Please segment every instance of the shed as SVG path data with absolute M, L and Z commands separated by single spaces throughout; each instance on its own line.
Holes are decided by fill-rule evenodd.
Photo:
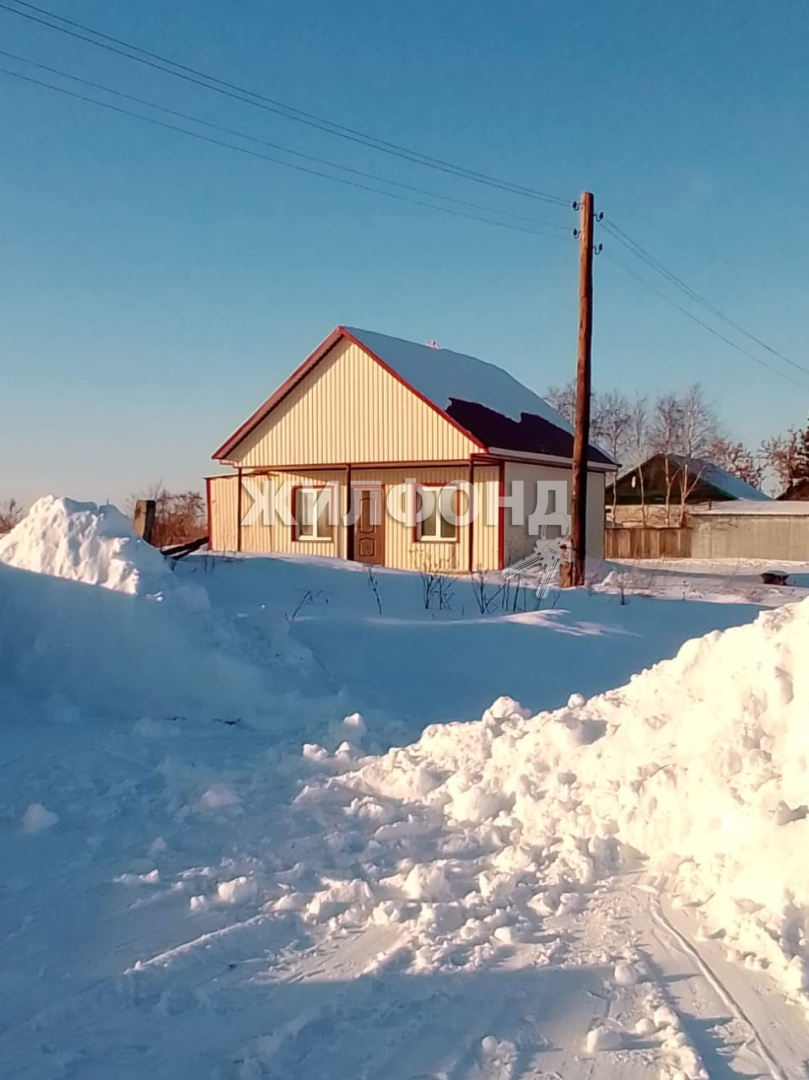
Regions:
M 691 531 L 691 554 L 693 558 L 763 559 L 772 562 L 809 561 L 809 502 L 784 502 L 773 500 L 767 502 L 743 500 L 710 507 L 695 507 L 690 510 Z
M 432 568 L 458 572 L 497 569 L 531 553 L 537 538 L 530 525 L 531 514 L 569 513 L 573 436 L 571 426 L 548 403 L 501 368 L 468 355 L 360 329 L 338 326 L 214 453 L 213 458 L 232 472 L 207 479 L 209 530 L 212 550 L 317 554 L 404 569 Z M 603 550 L 604 480 L 616 466 L 598 447 L 589 447 L 587 552 L 599 558 Z M 538 506 L 537 481 L 552 490 L 544 506 Z M 524 491 L 524 514 L 512 512 L 511 500 L 517 502 Z

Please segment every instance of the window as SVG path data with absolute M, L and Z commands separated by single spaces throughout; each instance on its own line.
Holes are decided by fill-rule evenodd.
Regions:
M 423 520 L 416 522 L 416 537 L 418 541 L 441 542 L 452 542 L 458 539 L 458 529 L 454 522 L 445 518 L 441 511 L 441 503 L 447 511 L 451 508 L 452 517 L 462 516 L 459 510 L 459 492 L 455 490 L 450 497 L 441 495 L 446 489 L 442 487 L 427 487 L 420 485 L 416 488 L 419 498 L 416 508 L 417 512 L 425 513 Z
M 295 520 L 293 535 L 295 540 L 327 541 L 333 539 L 333 525 L 330 520 L 332 504 L 332 489 L 325 487 L 299 487 L 294 489 L 294 499 L 293 516 Z

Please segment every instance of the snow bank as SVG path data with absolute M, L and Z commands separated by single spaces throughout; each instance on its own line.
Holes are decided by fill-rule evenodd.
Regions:
M 0 542 L 0 692 L 46 705 L 50 714 L 61 718 L 96 717 L 133 720 L 141 737 L 161 739 L 167 730 L 177 734 L 184 723 L 191 721 L 269 726 L 278 734 L 309 729 L 318 734 L 326 723 L 312 706 L 325 681 L 307 649 L 290 639 L 288 622 L 280 617 L 263 619 L 261 627 L 247 626 L 237 611 L 222 613 L 212 609 L 207 588 L 207 563 L 197 562 L 195 576 L 173 573 L 161 553 L 138 538 L 125 517 L 115 508 L 48 496 L 36 502 L 26 518 Z M 359 716 L 345 727 L 355 742 L 362 732 Z
M 0 563 L 0 691 L 14 692 L 24 701 L 46 703 L 53 715 L 160 721 L 177 725 L 192 717 L 249 719 L 273 711 L 275 702 L 260 669 L 238 657 L 238 641 L 230 641 L 229 631 L 206 614 L 190 612 L 178 604 L 86 585 L 42 574 L 30 573 Z M 138 731 L 145 739 L 151 731 L 146 723 Z
M 164 586 L 169 576 L 165 560 L 157 550 L 136 536 L 128 519 L 114 506 L 78 502 L 66 498 L 46 496 L 34 503 L 26 517 L 9 533 L 0 539 L 0 561 L 18 568 L 134 594 L 155 592 Z
M 0 686 L 49 704 L 57 715 L 68 715 L 77 708 L 88 715 L 141 718 L 141 734 L 148 735 L 149 717 L 185 718 L 194 716 L 228 718 L 254 717 L 271 707 L 260 670 L 241 660 L 229 629 L 208 616 L 208 594 L 202 585 L 177 582 L 159 551 L 137 538 L 128 520 L 114 507 L 49 496 L 36 501 L 26 518 L 0 541 Z
M 687 642 L 676 656 L 634 677 L 625 687 L 585 700 L 574 694 L 566 708 L 529 718 L 512 699 L 502 698 L 476 723 L 432 726 L 415 745 L 360 762 L 355 772 L 327 782 L 327 788 L 348 787 L 353 797 L 347 813 L 374 823 L 393 799 L 401 801 L 401 819 L 368 831 L 366 878 L 378 875 L 378 895 L 397 893 L 422 904 L 418 916 L 436 940 L 454 905 L 453 925 L 477 926 L 475 941 L 492 946 L 519 933 L 520 913 L 530 910 L 546 918 L 578 910 L 598 880 L 631 864 L 643 867 L 645 883 L 694 906 L 707 931 L 722 938 L 730 955 L 772 969 L 792 995 L 809 992 L 809 817 L 809 669 L 809 600 L 760 615 L 754 623 Z M 405 838 L 410 859 L 383 869 Z M 636 978 L 627 965 L 618 965 L 614 981 L 621 986 Z M 430 965 L 451 953 L 432 951 Z M 302 798 L 317 798 L 315 785 Z M 443 825 L 436 842 L 435 818 Z M 403 906 L 394 917 L 409 917 Z

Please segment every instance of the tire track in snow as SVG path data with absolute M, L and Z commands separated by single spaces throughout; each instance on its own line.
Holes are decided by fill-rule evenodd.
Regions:
M 157 967 L 168 967 L 176 960 L 189 957 L 197 951 L 210 949 L 212 945 L 221 945 L 228 939 L 244 931 L 258 928 L 267 924 L 278 924 L 279 920 L 275 913 L 263 914 L 240 920 L 218 929 L 207 932 L 171 948 L 163 951 L 145 960 L 139 960 L 133 965 L 124 970 L 124 976 Z
M 302 964 L 293 960 L 288 982 L 300 990 L 307 984 L 316 996 L 303 998 L 315 1012 L 310 1015 L 290 1004 L 265 1021 L 269 1024 L 240 1061 L 259 1068 L 275 1068 L 288 1080 L 309 1080 L 316 1075 L 330 1080 L 347 1076 L 404 1080 L 566 1080 L 649 1080 L 658 1076 L 658 1056 L 653 1049 L 627 1045 L 618 1052 L 584 1052 L 588 1028 L 609 1019 L 615 1009 L 636 1015 L 638 988 L 623 988 L 619 995 L 609 990 L 609 967 L 560 967 L 532 962 L 530 947 L 521 948 L 519 958 L 481 968 L 404 973 L 389 969 L 384 961 L 368 973 L 367 960 L 383 940 L 378 931 L 360 933 L 350 942 L 329 941 L 311 951 Z M 320 1060 L 314 1038 L 317 1028 L 339 1066 Z M 394 958 L 402 940 L 400 931 L 389 936 L 388 956 Z M 261 1061 L 267 1038 L 273 1052 L 272 1063 Z

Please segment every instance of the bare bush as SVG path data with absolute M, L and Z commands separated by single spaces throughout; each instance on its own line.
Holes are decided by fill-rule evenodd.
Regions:
M 520 595 L 522 579 L 521 575 L 516 575 L 516 582 L 512 574 L 504 574 L 498 583 L 491 581 L 486 571 L 479 568 L 470 575 L 470 582 L 476 604 L 480 613 L 485 615 L 498 608 L 507 613 L 511 607 L 516 612 Z
M 9 498 L 0 504 L 0 535 L 10 532 L 25 516 L 25 512 L 19 502 L 13 498 Z
M 161 482 L 157 482 L 144 494 L 132 499 L 132 510 L 137 499 L 150 499 L 155 501 L 155 520 L 151 541 L 154 546 L 160 548 L 186 543 L 204 536 L 206 531 L 206 510 L 205 499 L 200 492 L 191 490 L 175 493 L 169 492 Z
M 470 581 L 476 605 L 481 614 L 486 614 L 489 610 L 493 599 L 489 592 L 486 573 L 481 567 L 470 574 Z
M 439 610 L 451 611 L 454 594 L 455 579 L 445 574 L 441 574 L 438 579 L 437 596 L 438 606 Z
M 367 583 L 374 596 L 380 617 L 383 613 L 383 608 L 379 590 L 379 583 L 375 565 L 370 565 L 367 569 Z
M 421 569 L 419 573 L 422 589 L 423 606 L 426 611 L 432 609 L 434 604 L 440 610 L 451 610 L 454 593 L 454 578 L 439 570 L 433 569 Z
M 421 583 L 423 604 L 425 610 L 431 610 L 434 604 L 440 610 L 451 610 L 455 580 L 452 574 L 452 568 L 448 560 L 441 554 L 427 550 L 420 554 L 417 566 Z
M 330 603 L 328 597 L 322 590 L 315 590 L 307 589 L 302 594 L 296 606 L 291 613 L 285 613 L 285 617 L 290 624 L 294 622 L 305 608 L 321 601 L 326 604 Z

